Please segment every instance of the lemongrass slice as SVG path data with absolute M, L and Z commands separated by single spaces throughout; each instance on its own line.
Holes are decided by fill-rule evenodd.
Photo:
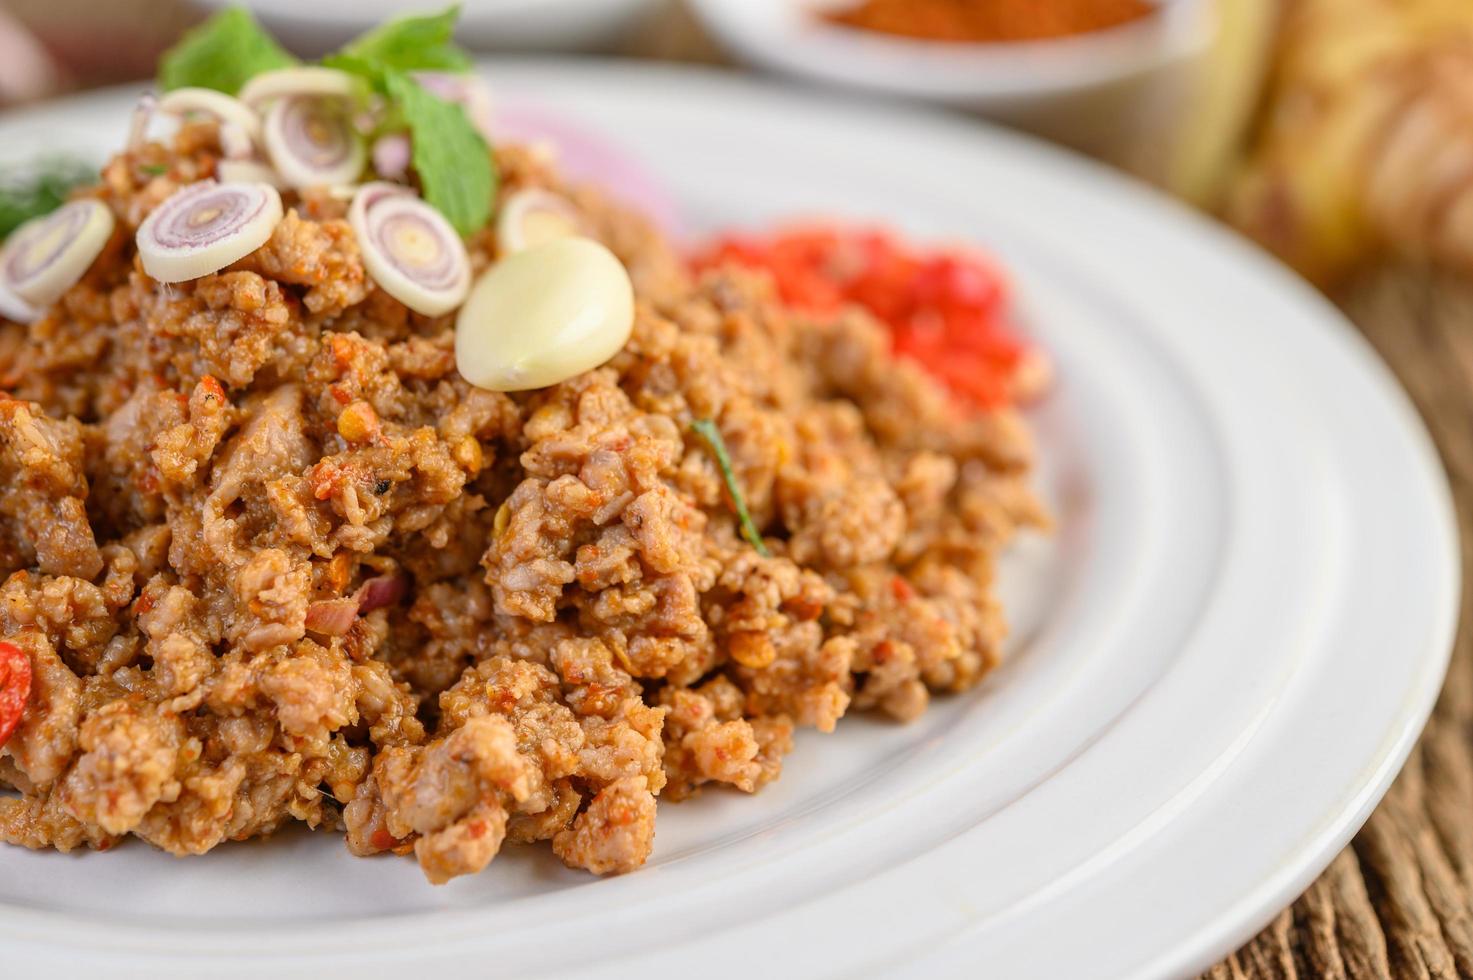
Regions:
M 268 184 L 280 190 L 286 188 L 281 178 L 271 166 L 256 160 L 246 159 L 224 159 L 217 161 L 215 171 L 217 178 L 223 182 L 256 182 Z
M 137 247 L 146 273 L 163 283 L 183 282 L 216 272 L 264 245 L 283 216 L 281 197 L 275 188 L 262 182 L 228 182 L 203 181 L 183 187 L 152 211 L 137 231 Z
M 247 106 L 260 111 L 269 101 L 291 95 L 307 95 L 344 98 L 356 100 L 362 92 L 361 84 L 351 75 L 340 70 L 316 66 L 307 66 L 281 69 L 258 74 L 245 84 L 238 94 L 238 99 Z
M 352 191 L 348 219 L 361 241 L 364 236 L 363 230 L 366 226 L 366 215 L 369 208 L 386 197 L 401 196 L 415 197 L 414 191 L 405 185 L 384 181 L 375 181 L 359 185 Z
M 262 139 L 271 162 L 288 187 L 299 188 L 352 183 L 358 179 L 364 167 L 366 156 L 364 141 L 353 124 L 350 104 L 344 99 L 332 96 L 290 95 L 277 100 L 266 114 Z
M 477 280 L 458 316 L 455 341 L 457 367 L 464 378 L 475 386 L 495 391 L 520 391 L 551 386 L 603 364 L 623 347 L 630 335 L 634 318 L 633 288 L 626 269 L 608 249 L 589 238 L 562 238 L 510 255 L 493 266 Z
M 417 313 L 433 316 L 447 312 L 462 303 L 470 287 L 470 265 L 463 241 L 440 212 L 411 194 L 386 190 L 390 186 L 377 182 L 363 186 L 349 209 L 349 221 L 356 234 L 367 271 L 379 287 Z
M 497 240 L 504 255 L 579 234 L 583 229 L 577 210 L 565 198 L 552 192 L 538 188 L 527 188 L 512 193 L 500 208 L 497 221 Z
M 0 319 L 5 319 L 16 323 L 29 324 L 39 318 L 40 311 L 26 303 L 0 283 Z
M 49 214 L 32 219 L 19 227 L 9 238 L 0 254 L 0 281 L 22 301 L 36 307 L 48 306 L 81 279 L 106 244 L 116 224 L 112 211 L 100 201 L 88 199 L 69 202 Z
M 221 92 L 201 87 L 185 87 L 171 91 L 159 98 L 156 107 L 157 111 L 185 119 L 198 115 L 205 115 L 213 118 L 221 124 L 223 141 L 225 128 L 233 127 L 235 133 L 242 133 L 253 143 L 258 143 L 261 135 L 260 117 L 243 102 Z

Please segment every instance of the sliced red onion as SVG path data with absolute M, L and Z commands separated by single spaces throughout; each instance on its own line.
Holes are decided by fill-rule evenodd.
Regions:
M 131 152 L 140 149 L 147 141 L 147 131 L 157 107 L 157 97 L 151 92 L 145 92 L 140 97 L 131 115 L 127 147 Z
M 355 594 L 359 614 L 366 614 L 376 609 L 396 604 L 407 594 L 408 586 L 407 576 L 400 574 L 377 576 L 366 580 Z
M 214 90 L 195 87 L 184 87 L 169 92 L 158 100 L 157 111 L 184 119 L 204 115 L 220 122 L 220 140 L 225 154 L 233 158 L 246 158 L 252 155 L 261 138 L 261 122 L 259 116 L 238 99 Z
M 462 303 L 470 286 L 470 263 L 463 241 L 440 212 L 409 193 L 387 191 L 382 183 L 372 183 L 362 187 L 349 210 L 349 222 L 354 228 L 368 273 L 381 288 L 414 311 L 431 316 L 445 313 Z
M 0 284 L 0 318 L 6 319 L 16 323 L 29 324 L 39 318 L 41 312 L 27 304 L 4 286 Z
M 423 71 L 413 73 L 413 77 L 423 88 L 442 99 L 460 105 L 473 125 L 487 141 L 491 141 L 493 110 L 490 88 L 479 75 Z
M 305 95 L 342 98 L 357 102 L 363 91 L 361 83 L 351 75 L 340 70 L 316 66 L 306 66 L 281 69 L 256 75 L 238 92 L 238 99 L 247 106 L 260 111 L 272 100 L 292 95 Z
M 351 104 L 339 96 L 287 95 L 274 102 L 265 118 L 263 139 L 270 161 L 289 187 L 299 188 L 352 183 L 358 179 L 364 167 L 366 156 L 364 142 L 351 119 Z
M 0 282 L 22 301 L 36 307 L 47 307 L 82 278 L 107 243 L 115 226 L 114 214 L 105 204 L 93 198 L 68 202 L 49 214 L 35 218 L 23 224 L 9 237 L 0 253 Z
M 267 164 L 252 159 L 223 159 L 216 163 L 216 177 L 223 182 L 256 182 L 268 184 L 279 189 L 284 189 L 284 185 L 276 171 Z
M 503 254 L 513 253 L 560 238 L 582 233 L 582 222 L 576 209 L 562 196 L 540 188 L 526 188 L 510 194 L 498 211 L 497 224 L 498 243 Z
M 350 631 L 359 613 L 360 602 L 354 597 L 312 602 L 305 613 L 305 626 L 307 630 L 327 636 L 342 636 Z
M 386 180 L 402 180 L 407 175 L 411 160 L 411 147 L 408 135 L 401 133 L 392 133 L 379 137 L 373 144 L 371 156 L 375 173 Z
M 151 212 L 137 231 L 137 245 L 145 271 L 156 280 L 166 283 L 181 282 L 217 272 L 263 245 L 283 216 L 281 197 L 275 188 L 265 183 L 202 181 L 180 189 Z

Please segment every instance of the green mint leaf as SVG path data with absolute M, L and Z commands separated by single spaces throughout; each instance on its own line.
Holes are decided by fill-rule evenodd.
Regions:
M 78 160 L 69 158 L 51 158 L 0 174 L 0 239 L 6 237 L 24 222 L 54 210 L 67 200 L 71 191 L 78 186 L 97 181 L 97 168 Z
M 231 7 L 217 14 L 188 32 L 161 57 L 157 84 L 165 91 L 190 86 L 210 88 L 233 95 L 252 77 L 262 72 L 291 66 L 298 62 L 257 24 L 249 12 L 241 7 Z
M 498 177 L 488 147 L 460 106 L 443 100 L 426 90 L 406 74 L 396 71 L 388 71 L 383 74 L 384 89 L 409 128 L 412 150 L 412 165 L 420 180 L 424 199 L 443 214 L 461 235 L 468 235 L 485 226 L 490 216 Z
M 737 517 L 741 534 L 762 557 L 770 557 L 770 553 L 750 514 L 736 476 L 726 445 L 715 423 L 707 418 L 692 422 L 691 427 L 705 442 L 714 457 L 727 489 L 729 498 Z
M 437 14 L 399 17 L 369 31 L 347 44 L 338 54 L 325 59 L 324 63 L 334 67 L 344 67 L 334 62 L 341 57 L 357 59 L 380 67 L 404 72 L 426 70 L 462 72 L 469 70 L 471 62 L 468 56 L 453 43 L 452 37 L 459 10 L 456 4 Z

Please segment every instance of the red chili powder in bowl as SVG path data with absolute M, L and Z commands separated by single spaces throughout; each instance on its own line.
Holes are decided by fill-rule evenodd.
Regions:
M 823 14 L 831 22 L 871 31 L 928 40 L 959 42 L 1002 42 L 1046 39 L 1103 30 L 1143 18 L 1157 10 L 1155 5 L 1144 0 L 863 0 L 852 7 Z

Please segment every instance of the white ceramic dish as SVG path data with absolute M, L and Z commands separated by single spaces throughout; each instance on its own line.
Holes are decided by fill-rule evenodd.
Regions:
M 1132 138 L 1170 128 L 1187 100 L 1195 68 L 1214 37 L 1216 19 L 1207 0 L 1155 0 L 1159 13 L 1117 28 L 1077 36 L 1026 43 L 938 43 L 853 29 L 824 21 L 818 13 L 850 0 L 689 0 L 705 29 L 733 56 L 746 63 L 806 79 L 883 95 L 919 99 L 973 111 L 1090 151 L 1118 157 Z
M 940 975 L 1162 977 L 1190 973 L 1232 949 L 1304 888 L 1368 815 L 1409 751 L 1439 688 L 1452 638 L 1458 590 L 1457 540 L 1446 484 L 1423 428 L 1385 368 L 1325 301 L 1242 241 L 1108 172 L 1016 137 L 912 111 L 898 112 L 693 71 L 564 63 L 495 66 L 490 79 L 505 99 L 537 101 L 617 133 L 669 183 L 696 228 L 822 211 L 893 222 L 916 236 L 980 240 L 1015 269 L 1028 323 L 1059 360 L 1060 386 L 1035 417 L 1044 463 L 1041 481 L 1062 523 L 1055 539 L 1024 541 L 1001 573 L 1017 628 L 1009 663 L 975 693 L 947 700 L 910 728 L 852 718 L 834 736 L 801 736 L 783 779 L 753 799 L 720 792 L 662 809 L 656 851 L 646 870 L 605 881 L 563 869 L 543 848 L 509 848 L 486 873 L 434 890 L 409 860 L 349 858 L 337 837 L 296 832 L 181 862 L 134 843 L 107 854 L 61 855 L 0 848 L 0 942 L 7 975 L 106 967 L 109 976 L 485 975 Z M 122 139 L 127 95 L 80 99 L 0 121 L 0 145 L 105 148 Z
M 522 51 L 531 50 L 582 50 L 615 43 L 666 0 L 462 0 L 457 39 L 476 50 Z M 246 4 L 269 29 L 295 50 L 311 55 L 320 54 L 391 17 L 411 11 L 438 10 L 445 5 L 434 0 L 408 4 L 394 0 L 247 0 Z M 212 10 L 234 5 L 237 0 L 192 0 L 201 7 Z

